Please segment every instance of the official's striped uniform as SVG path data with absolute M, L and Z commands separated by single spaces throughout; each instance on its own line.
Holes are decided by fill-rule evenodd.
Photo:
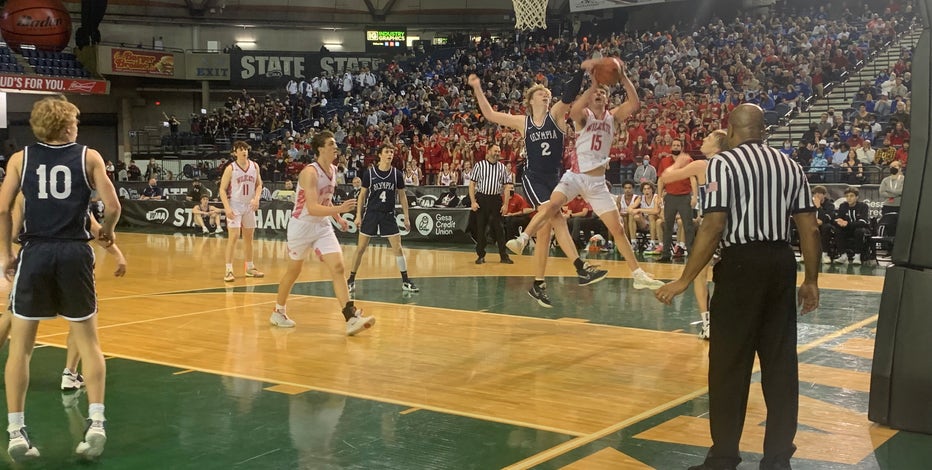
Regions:
M 723 239 L 724 247 L 758 241 L 790 241 L 790 216 L 795 213 L 815 210 L 811 197 L 810 188 L 804 171 L 798 164 L 777 150 L 760 143 L 747 143 L 717 155 L 710 160 L 707 172 L 706 196 L 703 207 L 703 212 L 728 211 L 728 218 Z
M 500 162 L 493 164 L 488 162 L 488 160 L 483 160 L 475 164 L 470 179 L 476 183 L 476 193 L 484 195 L 501 195 L 504 186 L 512 183 L 510 174 L 504 164 Z
M 792 214 L 815 210 L 804 171 L 798 164 L 780 152 L 757 141 L 750 141 L 710 158 L 707 173 L 706 197 L 703 206 L 707 219 L 719 211 L 727 214 L 722 240 L 723 247 L 720 261 L 714 267 L 715 290 L 710 305 L 711 331 L 709 357 L 710 426 L 713 443 L 704 463 L 710 468 L 735 468 L 741 460 L 739 446 L 755 356 L 761 359 L 763 394 L 767 397 L 767 441 L 761 468 L 789 468 L 789 461 L 796 449 L 793 443 L 797 427 L 799 382 L 797 353 L 796 308 L 797 265 L 790 242 L 790 218 Z

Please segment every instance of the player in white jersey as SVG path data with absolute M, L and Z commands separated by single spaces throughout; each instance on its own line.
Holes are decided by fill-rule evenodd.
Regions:
M 292 288 L 302 270 L 307 254 L 312 251 L 330 269 L 335 295 L 341 306 L 346 323 L 346 334 L 352 336 L 375 324 L 375 317 L 362 315 L 362 310 L 355 308 L 350 296 L 346 280 L 343 254 L 331 223 L 331 218 L 345 232 L 348 228 L 348 223 L 340 214 L 351 211 L 356 207 L 357 199 L 348 199 L 339 206 L 333 207 L 332 198 L 336 183 L 336 168 L 334 164 L 337 154 L 337 146 L 332 133 L 328 131 L 317 132 L 312 141 L 312 147 L 317 156 L 316 162 L 305 167 L 299 175 L 295 204 L 287 230 L 287 247 L 290 261 L 279 283 L 275 309 L 269 318 L 272 324 L 281 327 L 295 327 L 295 322 L 286 314 L 286 304 Z
M 623 193 L 616 199 L 623 225 L 628 229 L 629 242 L 634 242 L 636 239 L 636 233 L 638 225 L 637 220 L 637 214 L 632 210 L 639 207 L 640 203 L 640 196 L 634 194 L 634 187 L 635 185 L 633 181 L 624 181 L 622 185 L 623 187 Z
M 708 165 L 708 159 L 725 150 L 727 133 L 720 129 L 709 134 L 703 141 L 700 151 L 707 158 L 703 160 L 697 160 L 686 163 L 685 159 L 678 160 L 683 164 L 677 163 L 667 169 L 659 179 L 666 183 L 696 177 L 699 185 L 699 192 L 700 200 L 699 205 L 700 211 L 706 192 L 706 172 Z M 694 292 L 696 297 L 701 319 L 699 338 L 708 340 L 710 336 L 708 273 L 711 263 L 703 268 L 693 282 Z
M 657 289 L 664 284 L 640 268 L 624 230 L 617 207 L 606 185 L 605 173 L 616 123 L 622 123 L 640 108 L 640 102 L 634 85 L 630 80 L 622 63 L 621 78 L 626 94 L 626 100 L 612 110 L 608 110 L 608 89 L 595 81 L 573 104 L 570 110 L 570 117 L 579 131 L 575 143 L 576 159 L 571 170 L 565 173 L 551 195 L 551 205 L 541 208 L 519 237 L 506 243 L 510 250 L 520 254 L 533 234 L 568 201 L 580 194 L 587 201 L 616 241 L 616 245 L 631 271 L 636 289 Z M 590 70 L 595 61 L 591 59 L 582 63 L 582 69 Z
M 265 277 L 263 273 L 256 268 L 253 262 L 253 240 L 256 223 L 256 215 L 262 190 L 262 181 L 258 165 L 248 158 L 250 147 L 246 142 L 238 141 L 233 143 L 231 152 L 236 159 L 224 170 L 221 180 L 219 190 L 225 213 L 229 237 L 226 250 L 224 281 L 231 282 L 235 280 L 233 269 L 233 258 L 236 244 L 242 232 L 246 262 L 245 276 L 258 278 Z

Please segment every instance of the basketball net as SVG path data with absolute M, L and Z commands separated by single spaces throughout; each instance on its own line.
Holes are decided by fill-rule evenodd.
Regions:
M 512 0 L 516 17 L 515 28 L 523 30 L 546 29 L 546 13 L 548 0 Z

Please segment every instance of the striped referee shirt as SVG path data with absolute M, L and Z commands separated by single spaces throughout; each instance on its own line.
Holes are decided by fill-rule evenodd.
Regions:
M 758 141 L 750 141 L 730 150 L 722 152 L 710 159 L 707 171 L 706 197 L 702 207 L 705 212 L 727 211 L 728 215 L 723 236 L 724 247 L 758 241 L 790 241 L 790 218 L 792 214 L 816 210 L 811 198 L 810 188 L 805 173 L 799 165 L 781 152 Z
M 471 180 L 475 182 L 477 192 L 486 195 L 502 195 L 504 185 L 512 184 L 511 175 L 503 163 L 497 162 L 493 164 L 486 159 L 476 163 L 471 174 Z

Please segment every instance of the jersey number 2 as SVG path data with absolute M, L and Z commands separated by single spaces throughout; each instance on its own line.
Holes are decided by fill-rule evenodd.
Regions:
M 545 157 L 550 156 L 551 156 L 550 143 L 548 142 L 542 142 L 541 145 L 541 155 Z
M 72 176 L 70 170 L 67 166 L 61 165 L 53 166 L 50 172 L 47 172 L 47 165 L 43 164 L 38 166 L 36 171 L 38 178 L 38 199 L 49 199 L 49 192 L 54 199 L 65 199 L 69 197 L 71 193 L 71 184 Z M 59 191 L 59 186 L 63 179 L 63 191 Z

